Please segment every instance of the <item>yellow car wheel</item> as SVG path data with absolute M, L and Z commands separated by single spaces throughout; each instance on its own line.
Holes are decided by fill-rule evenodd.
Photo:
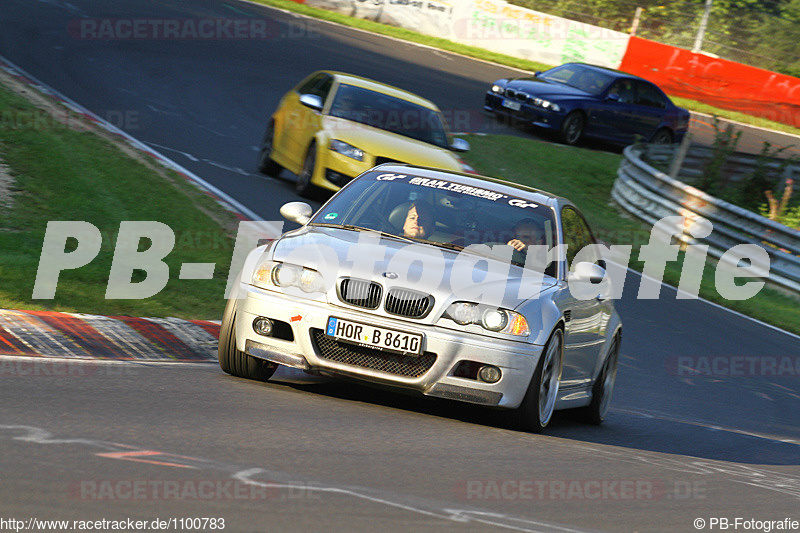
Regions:
M 270 121 L 264 136 L 259 156 L 258 167 L 259 171 L 265 175 L 276 176 L 282 168 L 278 163 L 271 159 L 271 154 L 273 149 L 274 129 L 274 123 Z
M 312 141 L 308 149 L 306 157 L 301 172 L 297 175 L 296 192 L 303 197 L 308 197 L 314 191 L 315 187 L 311 182 L 316 164 L 316 144 Z

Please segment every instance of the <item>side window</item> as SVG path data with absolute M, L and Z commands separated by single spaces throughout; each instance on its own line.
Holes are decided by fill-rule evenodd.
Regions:
M 637 104 L 650 107 L 659 108 L 665 108 L 665 102 L 663 96 L 657 88 L 651 84 L 646 82 L 637 82 Z
M 587 246 L 594 243 L 591 233 L 586 223 L 580 214 L 570 207 L 565 207 L 562 211 L 562 223 L 564 234 L 564 241 L 567 246 L 566 256 L 568 268 L 572 269 L 574 257 Z M 590 262 L 597 262 L 600 258 L 593 254 L 589 259 Z
M 332 86 L 333 81 L 333 77 L 325 73 L 321 73 L 314 76 L 297 88 L 297 92 L 300 94 L 310 94 L 318 96 L 325 102 Z
M 615 82 L 609 90 L 608 94 L 609 96 L 614 95 L 618 96 L 618 101 L 621 103 L 634 103 L 636 95 L 634 87 L 631 81 L 626 79 L 620 79 Z
M 330 75 L 325 75 L 323 80 L 314 87 L 311 94 L 317 94 L 322 98 L 323 102 L 326 100 L 332 86 L 333 79 Z
M 303 94 L 312 93 L 314 86 L 318 84 L 326 75 L 321 73 L 310 78 L 303 83 L 297 88 L 297 92 L 302 95 Z

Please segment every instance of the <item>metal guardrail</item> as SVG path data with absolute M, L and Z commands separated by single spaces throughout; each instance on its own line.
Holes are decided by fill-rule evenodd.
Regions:
M 750 178 L 760 168 L 765 171 L 776 174 L 782 174 L 781 179 L 784 184 L 787 178 L 794 178 L 794 193 L 800 193 L 800 161 L 787 161 L 776 158 L 739 152 L 735 152 L 728 157 L 722 168 L 727 177 L 730 184 L 735 184 Z M 714 157 L 714 150 L 709 147 L 691 144 L 686 153 L 680 167 L 678 178 L 690 183 L 695 180 L 702 178 L 706 166 Z M 676 153 L 676 145 L 664 145 L 646 144 L 642 159 L 648 163 L 669 165 Z
M 727 250 L 739 244 L 753 244 L 765 249 L 770 258 L 770 272 L 768 282 L 800 296 L 800 232 L 714 197 L 673 178 L 642 160 L 648 145 L 638 144 L 626 148 L 612 192 L 613 199 L 625 210 L 652 225 L 664 217 L 677 215 L 695 219 L 701 217 L 710 220 L 715 227 L 709 236 L 700 240 L 709 246 L 709 254 L 719 259 Z M 682 240 L 690 244 L 698 241 L 685 231 Z

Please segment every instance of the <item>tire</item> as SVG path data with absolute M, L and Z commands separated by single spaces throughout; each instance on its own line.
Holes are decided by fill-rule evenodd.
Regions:
M 277 176 L 283 167 L 271 159 L 271 155 L 273 147 L 274 133 L 274 122 L 270 121 L 264 136 L 259 154 L 258 169 L 261 173 L 271 176 Z
M 651 142 L 653 144 L 673 144 L 673 137 L 672 133 L 669 129 L 665 128 L 660 128 L 654 135 Z
M 561 140 L 568 145 L 576 145 L 581 139 L 583 135 L 586 123 L 586 117 L 582 112 L 576 111 L 572 111 L 564 120 L 561 127 Z
M 553 331 L 543 351 L 525 396 L 520 406 L 514 413 L 515 424 L 520 430 L 540 433 L 548 424 L 552 416 L 557 398 L 562 366 L 564 333 L 560 327 Z
M 605 419 L 609 410 L 616 378 L 621 337 L 618 333 L 613 339 L 607 356 L 602 369 L 592 388 L 592 401 L 587 407 L 583 408 L 583 414 L 586 422 L 595 425 L 600 425 Z
M 311 181 L 316 163 L 316 146 L 314 141 L 312 141 L 308 149 L 304 163 L 300 173 L 297 175 L 296 192 L 301 196 L 306 197 L 310 197 L 316 188 L 311 182 Z
M 218 352 L 218 358 L 221 369 L 228 374 L 238 377 L 260 381 L 266 381 L 273 375 L 277 368 L 277 364 L 258 359 L 238 350 L 236 346 L 235 323 L 237 303 L 236 299 L 232 298 L 227 302 L 223 317 L 220 330 Z

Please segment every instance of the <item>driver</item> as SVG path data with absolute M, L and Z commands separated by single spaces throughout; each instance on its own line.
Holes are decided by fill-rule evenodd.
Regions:
M 409 208 L 403 227 L 403 235 L 406 237 L 422 239 L 428 238 L 433 233 L 435 226 L 434 209 L 429 203 L 422 201 L 415 201 Z

